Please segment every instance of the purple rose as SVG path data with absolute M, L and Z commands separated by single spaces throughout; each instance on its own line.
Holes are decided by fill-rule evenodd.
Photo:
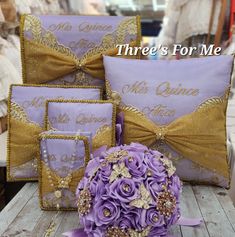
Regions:
M 91 195 L 95 197 L 97 199 L 98 199 L 106 193 L 105 183 L 102 180 L 98 179 L 100 180 L 95 181 L 97 180 L 92 180 L 90 183 L 90 189 L 89 189 L 91 193 Z
M 117 147 L 111 147 L 111 148 L 107 150 L 106 154 L 107 156 L 112 153 L 115 152 L 122 150 L 121 148 L 123 147 L 121 146 Z
M 159 192 L 163 191 L 162 190 L 162 184 L 157 181 L 154 177 L 147 177 L 149 178 L 145 181 L 145 185 L 146 187 L 150 192 L 153 198 L 153 200 L 156 200 L 157 195 L 158 197 Z
M 118 224 L 117 224 L 120 228 L 127 229 L 131 228 L 132 229 L 140 229 L 142 228 L 139 222 L 139 221 L 141 217 L 141 211 L 138 209 L 134 209 L 128 208 L 127 210 L 123 210 L 119 219 L 118 220 Z
M 86 175 L 87 177 L 92 176 L 97 167 L 100 166 L 100 158 L 98 157 L 91 159 L 88 164 L 86 168 Z
M 109 164 L 107 164 L 104 166 L 101 165 L 101 168 L 99 173 L 98 176 L 102 181 L 107 182 L 109 181 L 109 178 L 112 172 L 112 166 Z
M 144 179 L 145 177 L 147 166 L 143 163 L 144 153 L 130 152 L 129 157 L 126 158 L 125 161 L 126 166 L 129 170 L 130 174 L 135 178 L 140 178 L 140 177 Z
M 155 178 L 158 182 L 163 182 L 167 177 L 167 173 L 165 168 L 159 160 L 154 156 L 148 153 L 145 155 L 147 159 L 145 159 L 145 163 L 146 162 L 148 166 L 148 170 L 151 176 Z
M 123 178 L 119 178 L 121 179 L 118 179 L 111 184 L 109 188 L 109 194 L 111 198 L 117 199 L 121 202 L 126 203 L 128 203 L 138 197 L 138 191 L 135 182 L 134 183 L 133 179 Z
M 171 185 L 170 183 L 169 188 L 174 195 L 175 195 L 178 200 L 180 193 L 180 192 L 182 188 L 182 184 L 178 176 L 174 175 L 170 177 Z
M 148 151 L 148 148 L 145 146 L 141 144 L 137 143 L 132 143 L 128 146 L 126 146 L 126 150 L 136 152 L 143 152 Z
M 99 226 L 105 225 L 109 225 L 113 223 L 119 218 L 120 214 L 120 209 L 116 202 L 108 199 L 106 200 L 101 200 L 95 203 L 93 210 L 94 210 L 94 217 L 96 225 Z
M 167 236 L 167 228 L 163 226 L 159 227 L 153 227 L 150 232 L 148 236 L 149 237 L 158 237 Z
M 141 225 L 145 227 L 146 224 L 146 226 L 161 227 L 165 224 L 163 216 L 161 216 L 155 207 L 153 207 L 146 210 L 147 209 L 144 209 L 142 211 L 140 221 L 141 221 Z

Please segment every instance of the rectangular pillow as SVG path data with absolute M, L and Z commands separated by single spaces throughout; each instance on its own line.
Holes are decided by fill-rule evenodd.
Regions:
M 226 112 L 233 58 L 232 56 L 214 56 L 204 58 L 180 60 L 160 60 L 156 61 L 119 59 L 111 57 L 105 57 L 104 62 L 106 77 L 106 87 L 108 98 L 114 100 L 119 106 L 119 110 L 124 112 L 124 143 L 139 142 L 151 147 L 159 150 L 172 159 L 177 168 L 177 172 L 183 180 L 199 183 L 208 183 L 228 187 L 230 180 L 230 167 L 227 153 L 226 142 Z
M 84 174 L 85 168 L 90 158 L 89 143 L 88 137 L 81 134 L 62 133 L 58 132 L 54 133 L 52 131 L 41 133 L 39 137 L 39 149 L 40 155 L 38 160 L 39 168 L 39 189 L 40 205 L 43 210 L 76 210 L 77 208 L 76 190 L 77 186 Z
M 92 147 L 93 151 L 94 151 L 104 145 L 110 147 L 115 145 L 115 137 L 116 115 L 116 106 L 112 102 L 99 100 L 95 101 L 83 100 L 48 100 L 46 107 L 45 128 L 46 130 L 71 131 L 88 131 L 92 132 Z
M 25 83 L 34 83 L 39 84 L 44 83 L 67 84 L 92 85 L 103 85 L 104 81 L 104 74 L 102 54 L 111 55 L 116 55 L 118 51 L 116 45 L 121 44 L 126 44 L 130 43 L 131 45 L 140 46 L 140 21 L 139 17 L 133 16 L 129 17 L 117 16 L 54 16 L 45 15 L 41 16 L 30 15 L 22 16 L 21 23 L 21 39 L 22 53 L 23 79 Z M 132 56 L 135 58 L 139 56 Z
M 7 167 L 7 181 L 14 181 L 37 180 L 37 166 L 36 159 L 37 140 L 38 136 L 44 129 L 45 105 L 45 101 L 48 99 L 92 99 L 96 100 L 101 98 L 101 91 L 99 87 L 76 87 L 45 85 L 12 85 L 10 89 L 9 101 L 9 105 L 8 109 L 9 113 L 8 118 L 9 129 L 8 136 L 8 144 Z

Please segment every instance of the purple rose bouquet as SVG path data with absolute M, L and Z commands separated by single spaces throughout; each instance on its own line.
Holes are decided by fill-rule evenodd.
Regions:
M 102 153 L 102 155 L 91 160 L 86 168 L 85 175 L 78 186 L 77 190 L 78 202 L 78 209 L 81 222 L 88 237 L 136 237 L 134 236 L 143 237 L 158 237 L 166 236 L 170 226 L 176 223 L 180 216 L 179 201 L 179 196 L 181 189 L 181 183 L 170 160 L 157 151 L 150 150 L 145 146 L 135 143 L 129 145 L 121 146 L 112 148 Z

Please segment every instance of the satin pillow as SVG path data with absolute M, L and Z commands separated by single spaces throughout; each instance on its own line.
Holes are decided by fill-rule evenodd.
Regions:
M 87 132 L 92 132 L 92 151 L 94 151 L 102 146 L 106 145 L 108 147 L 115 146 L 116 122 L 116 107 L 113 103 L 109 101 L 97 100 L 48 100 L 46 106 L 45 130 L 70 131 L 74 132 L 78 131 Z
M 207 183 L 214 184 L 225 187 L 229 187 L 230 177 L 230 165 L 227 153 L 226 140 L 226 112 L 233 58 L 232 56 L 216 56 L 196 59 L 174 60 L 160 60 L 156 61 L 140 60 L 134 60 L 109 57 L 105 56 L 104 60 L 107 96 L 119 105 L 119 110 L 124 112 L 124 143 L 139 142 L 152 148 L 157 149 L 172 159 L 177 168 L 178 175 L 184 180 L 199 183 Z

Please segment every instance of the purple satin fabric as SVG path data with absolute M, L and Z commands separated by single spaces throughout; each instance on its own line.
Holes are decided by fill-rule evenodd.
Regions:
M 185 226 L 192 226 L 190 227 L 198 226 L 202 223 L 202 219 L 200 218 L 186 218 L 181 216 L 177 222 L 176 224 L 178 225 Z
M 71 237 L 87 237 L 87 235 L 84 231 L 83 229 L 76 229 L 63 233 L 64 236 Z
M 180 217 L 176 224 L 179 225 L 184 226 L 188 226 L 193 227 L 198 226 L 202 223 L 202 219 L 198 218 L 190 218 Z M 63 233 L 64 236 L 71 237 L 87 237 L 87 235 L 84 231 L 83 229 L 76 229 Z M 175 237 L 172 235 L 168 234 L 164 237 Z

